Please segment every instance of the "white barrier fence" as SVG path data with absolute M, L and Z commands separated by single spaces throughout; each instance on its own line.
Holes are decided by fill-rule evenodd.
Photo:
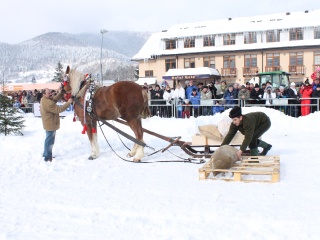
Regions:
M 236 99 L 236 104 L 225 104 L 223 99 L 219 99 L 201 100 L 199 105 L 190 105 L 191 115 L 194 116 L 204 116 L 213 115 L 218 112 L 221 112 L 231 107 L 237 106 L 250 107 L 252 106 L 257 107 L 267 107 L 282 111 L 286 114 L 291 115 L 294 117 L 299 117 L 299 109 L 302 107 L 306 107 L 310 108 L 311 112 L 320 111 L 320 98 L 300 98 L 298 102 L 290 105 L 289 101 L 294 99 L 286 98 L 279 99 L 275 98 L 276 99 L 271 99 L 272 103 L 267 105 L 265 104 L 256 104 L 258 103 L 252 104 L 250 101 L 254 99 L 240 100 Z M 181 115 L 184 108 L 184 104 L 179 104 L 179 101 L 176 99 L 169 104 L 164 100 L 152 100 L 149 106 L 150 110 L 152 116 L 156 116 L 168 118 L 173 117 L 181 118 Z M 35 103 L 30 106 L 21 108 L 24 112 L 29 113 L 33 113 L 37 117 L 41 117 L 40 108 L 40 103 Z M 61 116 L 66 116 L 75 112 L 72 105 L 59 115 Z M 309 100 L 312 102 L 306 104 L 301 100 Z M 58 102 L 57 105 L 63 105 L 65 102 Z M 265 98 L 260 100 L 266 100 Z
M 41 116 L 40 109 L 40 103 L 34 103 L 33 106 L 33 112 L 36 117 L 40 117 Z M 70 114 L 73 114 L 74 112 L 73 105 L 69 105 L 71 106 L 69 107 L 63 112 L 58 115 L 62 116 L 66 116 Z M 57 105 L 62 105 L 65 103 L 63 102 L 58 102 Z

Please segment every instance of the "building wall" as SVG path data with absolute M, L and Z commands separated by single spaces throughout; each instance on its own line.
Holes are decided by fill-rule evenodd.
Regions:
M 244 76 L 243 71 L 244 66 L 245 54 L 256 54 L 258 72 L 266 72 L 267 59 L 266 55 L 269 53 L 280 53 L 280 69 L 289 72 L 290 58 L 290 53 L 295 52 L 303 52 L 303 56 L 304 74 L 297 74 L 293 70 L 291 77 L 292 81 L 300 82 L 311 76 L 315 69 L 314 56 L 314 51 L 320 51 L 320 23 L 319 18 L 320 10 L 312 10 L 314 11 L 290 12 L 233 19 L 231 18 L 195 23 L 180 24 L 172 27 L 165 31 L 153 34 L 142 48 L 132 59 L 139 62 L 140 68 L 140 77 L 144 77 L 144 70 L 153 70 L 158 82 L 162 82 L 162 76 L 166 74 L 165 65 L 165 59 L 177 59 L 176 68 L 184 68 L 184 58 L 195 58 L 195 68 L 203 67 L 203 58 L 215 56 L 215 67 L 221 74 L 223 67 L 223 57 L 226 55 L 235 55 L 235 66 L 237 74 L 234 77 L 234 69 L 225 69 L 223 78 L 229 82 L 235 82 L 244 83 L 254 77 L 255 68 L 251 69 L 251 75 Z M 257 43 L 249 44 L 244 43 L 245 38 L 249 37 L 251 33 L 256 33 Z M 224 45 L 224 37 L 229 37 L 235 34 L 235 45 Z M 269 31 L 274 31 L 275 35 L 280 41 L 267 42 L 267 35 Z M 215 46 L 204 46 L 203 41 L 206 36 L 210 36 L 210 41 L 214 36 Z M 195 48 L 184 48 L 184 42 L 195 38 Z M 290 32 L 299 38 L 301 30 L 303 34 L 303 40 L 290 41 Z M 172 41 L 176 43 L 176 48 L 169 50 L 166 49 L 166 41 Z M 297 66 L 297 69 L 302 70 L 301 66 Z M 149 58 L 156 56 L 156 59 Z
M 237 71 L 237 77 L 223 77 L 223 79 L 230 83 L 236 82 L 242 84 L 250 80 L 252 76 L 243 77 L 244 57 L 245 54 L 257 54 L 257 66 L 259 72 L 265 72 L 266 63 L 267 61 L 267 53 L 280 53 L 280 62 L 281 70 L 289 71 L 290 59 L 290 52 L 303 52 L 303 63 L 305 67 L 305 75 L 297 75 L 293 74 L 289 77 L 292 81 L 299 82 L 304 81 L 308 76 L 309 78 L 314 71 L 314 51 L 320 51 L 320 47 L 319 49 L 313 48 L 315 49 L 301 49 L 293 50 L 295 49 L 285 50 L 274 50 L 252 51 L 236 53 L 227 53 L 225 54 L 221 53 L 217 54 L 211 53 L 191 55 L 183 55 L 177 56 L 177 68 L 182 69 L 184 68 L 184 58 L 195 58 L 195 67 L 203 67 L 203 61 L 204 57 L 215 57 L 215 65 L 217 70 L 221 73 L 221 69 L 223 68 L 223 55 L 235 55 L 235 59 Z M 175 56 L 166 56 L 168 57 L 163 57 L 146 61 L 139 61 L 139 73 L 140 77 L 145 77 L 145 70 L 153 70 L 154 74 L 154 77 L 156 77 L 159 84 L 163 81 L 162 78 L 166 73 L 165 68 L 165 59 L 176 59 Z

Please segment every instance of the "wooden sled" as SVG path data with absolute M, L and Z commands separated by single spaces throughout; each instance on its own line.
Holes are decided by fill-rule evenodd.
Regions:
M 192 157 L 197 158 L 211 158 L 211 156 L 214 152 L 215 150 L 221 146 L 220 144 L 202 145 L 192 145 L 192 143 L 190 142 L 186 142 L 179 139 L 182 137 L 167 137 L 149 130 L 142 128 L 143 132 L 144 132 L 151 135 L 161 139 L 170 143 L 167 147 L 162 150 L 162 152 L 164 152 L 168 149 L 173 146 L 177 146 L 181 148 L 185 153 Z M 127 122 L 123 120 L 119 119 L 113 120 L 117 122 L 128 126 Z M 250 151 L 246 151 L 242 154 L 244 155 L 248 155 Z M 236 147 L 241 145 L 229 145 Z

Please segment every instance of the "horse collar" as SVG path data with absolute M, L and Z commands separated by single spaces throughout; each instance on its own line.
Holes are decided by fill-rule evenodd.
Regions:
M 89 86 L 86 92 L 84 101 L 88 102 L 88 107 L 87 105 L 86 111 L 89 113 L 87 114 L 91 114 L 93 109 L 93 99 L 95 92 L 95 85 L 94 81 L 90 81 Z

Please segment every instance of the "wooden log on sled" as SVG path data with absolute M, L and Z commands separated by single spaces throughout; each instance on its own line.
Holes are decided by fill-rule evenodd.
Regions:
M 142 128 L 143 132 L 151 135 L 161 139 L 170 143 L 165 149 L 166 150 L 171 147 L 174 146 L 178 146 L 187 154 L 192 157 L 197 158 L 211 158 L 211 156 L 214 152 L 215 150 L 221 146 L 221 141 L 216 142 L 210 141 L 206 142 L 203 144 L 201 144 L 193 145 L 193 143 L 180 140 L 180 137 L 167 137 L 149 130 L 144 128 Z M 119 119 L 113 120 L 117 122 L 128 126 L 127 122 L 123 120 Z M 235 143 L 234 144 L 230 144 L 230 146 L 239 146 L 239 144 Z M 246 152 L 243 154 L 247 154 Z

